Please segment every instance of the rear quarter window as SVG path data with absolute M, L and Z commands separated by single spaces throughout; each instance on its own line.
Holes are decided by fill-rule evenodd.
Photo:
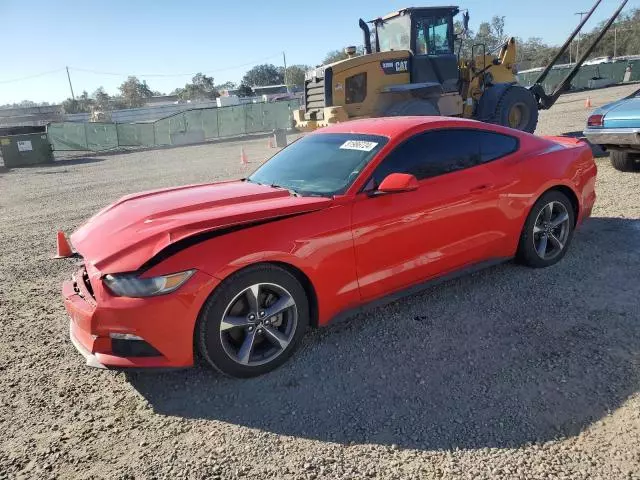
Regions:
M 518 139 L 514 137 L 497 133 L 484 131 L 477 131 L 477 139 L 480 144 L 480 163 L 486 163 L 501 158 L 517 151 L 519 144 Z

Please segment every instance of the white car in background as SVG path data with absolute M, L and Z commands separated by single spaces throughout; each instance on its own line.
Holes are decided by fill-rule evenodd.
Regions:
M 610 63 L 612 62 L 612 57 L 608 56 L 604 56 L 606 57 L 598 57 L 585 61 L 583 65 L 585 66 L 592 65 L 597 65 L 601 64 Z

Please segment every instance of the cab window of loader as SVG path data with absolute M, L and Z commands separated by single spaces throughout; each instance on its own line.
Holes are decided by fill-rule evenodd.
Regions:
M 439 55 L 452 53 L 449 40 L 450 36 L 449 27 L 449 17 L 438 17 L 436 18 L 425 18 L 417 20 L 416 25 L 416 31 L 417 35 L 416 42 L 416 54 L 422 54 Z
M 411 21 L 409 15 L 401 15 L 378 23 L 377 28 L 378 36 L 380 47 L 380 51 L 405 50 L 410 50 L 411 46 Z

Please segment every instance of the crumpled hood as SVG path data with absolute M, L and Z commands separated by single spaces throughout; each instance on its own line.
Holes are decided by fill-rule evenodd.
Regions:
M 145 192 L 126 196 L 96 214 L 71 235 L 71 243 L 77 252 L 104 274 L 134 271 L 140 268 L 143 264 L 169 245 L 196 234 L 213 231 L 221 228 L 318 210 L 328 205 L 332 200 L 321 197 L 297 197 L 290 194 L 287 190 L 240 181 L 233 181 L 213 184 L 192 185 Z

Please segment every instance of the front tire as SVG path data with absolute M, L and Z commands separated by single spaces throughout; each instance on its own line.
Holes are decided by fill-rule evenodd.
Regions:
M 610 160 L 613 167 L 618 171 L 627 172 L 640 171 L 640 163 L 631 153 L 622 151 L 612 150 L 610 153 Z
M 537 102 L 533 94 L 527 89 L 518 85 L 513 85 L 507 89 L 500 99 L 496 107 L 493 118 L 491 122 L 492 123 L 512 128 L 530 133 L 534 133 L 537 126 L 539 114 Z
M 571 202 L 565 194 L 559 191 L 548 191 L 533 206 L 528 216 L 522 231 L 516 257 L 519 262 L 534 268 L 543 268 L 553 265 L 561 260 L 564 256 L 572 239 L 575 222 L 575 213 Z
M 249 267 L 225 279 L 207 300 L 200 314 L 196 334 L 196 342 L 202 356 L 210 366 L 229 376 L 243 378 L 261 375 L 282 365 L 294 352 L 309 325 L 309 310 L 307 297 L 303 287 L 292 273 L 276 265 L 265 264 Z

